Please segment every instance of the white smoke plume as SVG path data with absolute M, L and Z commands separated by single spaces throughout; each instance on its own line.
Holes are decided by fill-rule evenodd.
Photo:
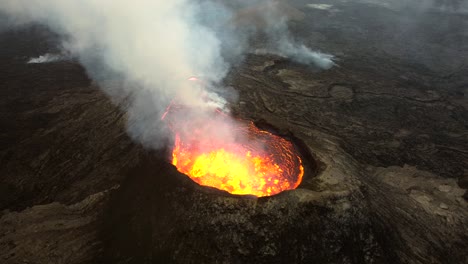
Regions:
M 79 60 L 85 67 L 90 75 L 99 81 L 108 93 L 114 96 L 125 97 L 129 101 L 129 133 L 145 143 L 157 144 L 155 139 L 163 135 L 157 135 L 156 120 L 171 98 L 177 97 L 184 105 L 203 104 L 198 92 L 186 80 L 190 76 L 202 73 L 207 82 L 218 82 L 226 75 L 227 67 L 220 54 L 220 43 L 212 31 L 197 22 L 197 8 L 192 1 L 184 0 L 159 1 L 141 0 L 133 2 L 126 0 L 88 0 L 74 1 L 52 0 L 3 0 L 0 4 L 0 11 L 5 13 L 18 24 L 30 22 L 44 24 L 63 36 L 63 49 Z M 117 75 L 125 82 L 117 87 L 106 83 Z
M 124 98 L 128 118 L 128 130 L 130 135 L 147 146 L 159 148 L 170 135 L 161 131 L 160 118 L 170 101 L 175 98 L 182 104 L 190 106 L 223 108 L 224 99 L 207 91 L 205 87 L 195 87 L 186 79 L 191 76 L 202 75 L 209 88 L 220 83 L 229 70 L 229 63 L 236 59 L 248 49 L 248 40 L 239 32 L 246 33 L 232 22 L 239 7 L 244 7 L 245 1 L 238 0 L 227 6 L 220 1 L 160 0 L 85 0 L 75 1 L 53 0 L 1 0 L 0 5 L 0 12 L 6 14 L 14 24 L 39 23 L 47 26 L 53 31 L 61 35 L 63 52 L 77 59 L 86 69 L 89 75 L 116 101 L 121 103 Z M 277 11 L 277 5 L 269 5 L 268 12 L 261 14 L 268 23 L 263 30 L 272 36 L 271 41 L 276 42 L 274 52 L 289 57 L 302 63 L 311 63 L 328 69 L 332 64 L 331 56 L 312 51 L 303 45 L 291 41 L 286 25 L 286 19 L 280 19 L 278 23 L 273 17 Z M 40 58 L 31 62 L 46 61 Z M 227 137 L 235 137 L 235 135 L 221 135 Z M 210 100 L 206 101 L 207 93 Z

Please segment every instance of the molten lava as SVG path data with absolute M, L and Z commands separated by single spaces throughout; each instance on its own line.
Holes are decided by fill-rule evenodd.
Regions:
M 262 196 L 270 196 L 286 190 L 295 189 L 301 182 L 304 172 L 301 159 L 297 154 L 293 144 L 285 139 L 269 132 L 260 130 L 251 122 L 235 120 L 220 112 L 214 112 L 208 116 L 204 116 L 192 109 L 174 105 L 169 107 L 163 118 L 175 135 L 175 141 L 172 156 L 172 162 L 179 171 L 187 175 L 194 181 L 201 185 L 214 187 L 234 194 Z

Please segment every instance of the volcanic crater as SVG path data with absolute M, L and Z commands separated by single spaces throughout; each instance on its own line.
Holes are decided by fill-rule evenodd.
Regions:
M 311 158 L 310 153 L 305 150 L 305 145 L 296 138 L 289 132 L 279 135 L 278 130 L 263 120 L 256 122 L 243 120 L 234 117 L 217 109 L 210 114 L 200 118 L 198 112 L 189 107 L 173 104 L 168 107 L 163 115 L 162 119 L 175 136 L 170 157 L 171 162 L 181 172 L 186 174 L 194 181 L 201 185 L 214 187 L 234 194 L 259 196 L 271 196 L 286 190 L 292 190 L 298 187 L 302 182 L 305 172 L 303 157 L 299 155 L 305 152 L 307 160 Z M 299 151 L 297 143 L 302 143 Z M 304 161 L 309 166 L 311 160 Z M 308 167 L 306 175 L 310 174 Z
M 303 182 L 317 174 L 317 165 L 306 145 L 289 131 L 281 132 L 276 128 L 264 120 L 260 120 L 255 122 L 247 121 L 241 121 L 236 125 L 246 125 L 246 133 L 259 133 L 253 135 L 253 144 L 260 133 L 263 138 L 268 138 L 259 147 L 266 148 L 261 151 L 267 159 L 261 166 L 271 166 L 270 171 L 260 168 L 256 169 L 254 164 L 255 158 L 261 160 L 262 156 L 252 157 L 251 151 L 259 151 L 249 146 L 241 146 L 241 150 L 247 153 L 247 159 L 243 161 L 248 164 L 233 164 L 237 160 L 227 159 L 223 158 L 222 166 L 227 166 L 231 178 L 242 180 L 246 180 L 245 183 L 239 182 L 226 186 L 226 183 L 219 180 L 199 180 L 198 177 L 207 177 L 207 175 L 200 175 L 199 171 L 197 177 L 190 175 L 191 171 L 183 170 L 187 168 L 178 169 L 181 173 L 189 173 L 188 177 L 200 184 L 205 186 L 218 188 L 227 191 L 232 194 L 241 195 L 250 195 L 260 197 L 271 196 L 289 190 L 293 190 L 302 186 Z M 236 176 L 237 170 L 232 167 L 242 165 L 241 172 L 249 169 L 242 166 L 249 166 L 250 163 L 252 167 L 252 171 L 242 177 Z M 176 152 L 180 152 L 177 139 L 170 153 L 170 160 L 177 168 L 177 164 L 174 161 Z M 257 189 L 253 189 L 248 186 L 242 186 L 251 182 L 245 177 L 252 177 L 253 174 L 256 179 L 266 179 L 263 183 L 257 181 L 252 183 L 257 185 Z M 211 167 L 217 157 L 212 155 L 207 157 Z M 219 177 L 219 171 L 224 169 L 214 168 L 216 169 L 210 177 Z M 274 147 L 264 144 L 276 144 Z M 282 166 L 286 167 L 284 172 Z M 272 142 L 272 140 L 277 141 L 281 142 Z M 226 146 L 219 146 L 222 148 Z

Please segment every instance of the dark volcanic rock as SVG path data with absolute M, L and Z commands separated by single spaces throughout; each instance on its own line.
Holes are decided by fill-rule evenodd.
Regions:
M 106 259 L 113 263 L 144 263 L 149 260 L 160 263 L 308 263 L 312 262 L 327 263 L 362 263 L 385 259 L 372 231 L 372 226 L 368 218 L 362 193 L 350 185 L 345 188 L 346 180 L 334 187 L 335 191 L 322 192 L 303 189 L 286 192 L 272 197 L 258 198 L 243 196 L 235 196 L 213 189 L 201 187 L 192 182 L 188 177 L 179 173 L 170 165 L 154 158 L 148 158 L 132 171 L 128 180 L 112 197 L 109 212 L 105 221 L 104 235 Z M 135 241 L 131 246 L 127 241 Z M 164 174 L 154 173 L 163 170 Z
M 94 193 L 107 189 L 120 181 L 119 171 L 124 167 L 135 162 L 141 148 L 130 140 L 125 131 L 125 117 L 123 112 L 115 105 L 96 87 L 92 85 L 83 68 L 74 62 L 66 61 L 43 64 L 25 64 L 25 60 L 18 60 L 14 57 L 0 63 L 0 95 L 1 99 L 0 104 L 0 173 L 3 177 L 0 183 L 0 209 L 18 210 L 31 205 L 56 201 L 68 203 L 77 202 Z M 16 49 L 29 49 L 29 45 L 23 46 L 19 40 Z
M 99 241 L 98 232 L 101 223 L 103 207 L 107 200 L 108 192 L 103 192 L 92 195 L 80 202 L 67 206 L 56 202 L 49 204 L 36 206 L 19 212 L 5 212 L 0 218 L 0 263 L 62 263 L 66 260 L 76 263 L 94 263 L 102 247 Z
M 157 158 L 162 155 L 149 156 L 130 172 L 122 187 L 113 193 L 105 219 L 102 235 L 106 260 L 112 263 L 281 263 L 406 263 L 426 263 L 432 261 L 436 263 L 461 263 L 467 258 L 462 249 L 468 238 L 462 230 L 466 230 L 467 204 L 461 197 L 464 193 L 453 179 L 444 179 L 427 172 L 420 171 L 413 167 L 363 168 L 323 134 L 316 138 L 308 137 L 299 130 L 293 130 L 301 137 L 308 138 L 305 142 L 322 164 L 319 174 L 314 177 L 306 177 L 297 190 L 288 191 L 272 197 L 257 198 L 242 196 L 234 196 L 218 190 L 199 186 L 166 162 Z

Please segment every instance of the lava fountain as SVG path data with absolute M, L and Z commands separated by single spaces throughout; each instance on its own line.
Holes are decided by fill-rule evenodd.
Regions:
M 175 137 L 172 153 L 172 164 L 182 173 L 186 174 L 194 181 L 201 185 L 214 187 L 232 194 L 245 195 L 252 195 L 260 197 L 274 195 L 286 190 L 296 189 L 301 182 L 304 172 L 302 162 L 292 142 L 270 132 L 258 129 L 252 122 L 235 119 L 219 110 L 208 113 L 190 107 L 173 104 L 168 107 L 162 118 L 168 125 Z

